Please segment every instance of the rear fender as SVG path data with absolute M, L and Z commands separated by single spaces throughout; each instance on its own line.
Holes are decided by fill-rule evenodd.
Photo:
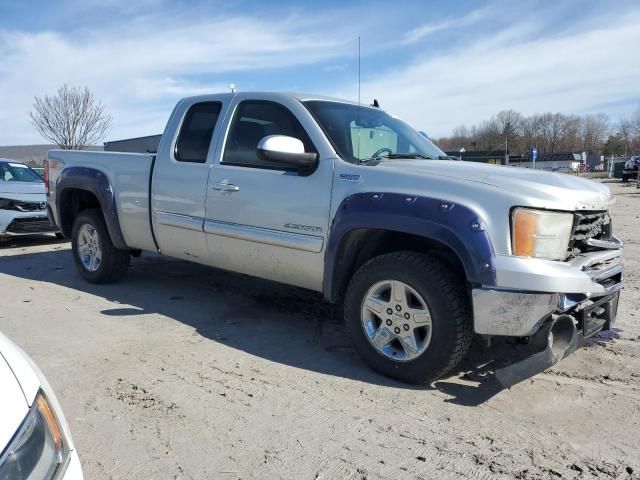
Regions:
M 66 236 L 70 237 L 72 222 L 68 220 L 73 217 L 73 211 L 69 199 L 71 192 L 75 190 L 82 190 L 91 193 L 98 199 L 110 237 L 115 247 L 119 249 L 127 249 L 120 226 L 114 192 L 108 177 L 101 170 L 85 167 L 70 167 L 63 170 L 56 182 L 56 205 L 60 227 Z

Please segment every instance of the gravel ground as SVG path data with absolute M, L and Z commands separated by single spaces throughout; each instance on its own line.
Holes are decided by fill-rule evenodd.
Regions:
M 485 354 L 477 345 L 459 371 L 428 388 L 411 388 L 370 372 L 349 346 L 334 310 L 317 296 L 304 291 L 153 255 L 134 260 L 128 276 L 118 284 L 97 287 L 83 282 L 74 269 L 68 243 L 20 240 L 0 248 L 0 329 L 24 348 L 40 366 L 57 392 L 70 424 L 87 479 L 221 479 L 536 478 L 637 478 L 640 471 L 640 210 L 640 189 L 611 182 L 618 202 L 613 213 L 615 231 L 626 243 L 626 280 L 615 330 L 601 336 L 549 371 L 501 392 L 487 391 L 483 384 L 464 379 L 461 374 Z

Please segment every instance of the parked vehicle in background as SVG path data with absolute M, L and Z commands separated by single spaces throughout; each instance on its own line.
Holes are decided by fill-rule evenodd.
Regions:
M 640 164 L 640 156 L 631 157 L 625 164 L 622 175 L 622 182 L 627 182 L 631 179 L 638 179 L 638 171 Z
M 51 388 L 42 373 L 29 357 L 4 335 L 0 334 L 0 480 L 81 480 L 83 476 L 79 459 L 74 446 L 69 429 L 59 404 Z
M 566 175 L 451 160 L 429 140 L 402 121 L 377 108 L 317 96 L 265 93 L 238 93 L 193 97 L 180 101 L 170 117 L 156 155 L 107 152 L 49 151 L 45 167 L 50 215 L 72 242 L 74 259 L 81 275 L 91 283 L 118 281 L 126 272 L 131 256 L 146 250 L 322 292 L 329 301 L 343 303 L 347 330 L 360 355 L 376 370 L 404 382 L 429 382 L 453 368 L 467 352 L 472 336 L 524 338 L 536 351 L 496 377 L 507 384 L 553 364 L 580 346 L 584 339 L 613 324 L 622 280 L 621 244 L 613 234 L 608 212 L 614 200 L 607 186 Z
M 22 163 L 6 159 L 0 159 L 0 240 L 10 236 L 26 235 L 58 232 L 57 228 L 50 221 L 47 215 L 45 188 L 43 178 L 27 166 Z

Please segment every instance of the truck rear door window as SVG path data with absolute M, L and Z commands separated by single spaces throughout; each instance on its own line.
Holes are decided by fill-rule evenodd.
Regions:
M 205 163 L 213 132 L 221 110 L 221 102 L 201 102 L 191 106 L 187 112 L 183 121 L 176 144 L 174 155 L 177 161 L 197 163 Z
M 253 100 L 241 102 L 237 108 L 229 130 L 222 163 L 258 168 L 281 169 L 283 165 L 259 159 L 257 155 L 257 145 L 262 138 L 271 135 L 284 135 L 296 138 L 303 142 L 306 152 L 312 152 L 316 151 L 307 134 L 296 118 L 287 108 L 280 104 L 272 101 Z

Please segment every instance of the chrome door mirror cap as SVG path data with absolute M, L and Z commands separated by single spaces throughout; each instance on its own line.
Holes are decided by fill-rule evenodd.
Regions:
M 261 139 L 257 146 L 258 150 L 268 151 L 270 152 L 277 153 L 302 154 L 306 152 L 302 141 L 293 137 L 282 135 L 270 135 Z
M 286 167 L 294 168 L 302 175 L 309 175 L 314 171 L 318 163 L 318 155 L 315 153 L 306 153 L 303 142 L 297 138 L 281 135 L 270 135 L 261 139 L 257 146 L 257 151 L 258 157 L 262 160 L 281 164 Z

